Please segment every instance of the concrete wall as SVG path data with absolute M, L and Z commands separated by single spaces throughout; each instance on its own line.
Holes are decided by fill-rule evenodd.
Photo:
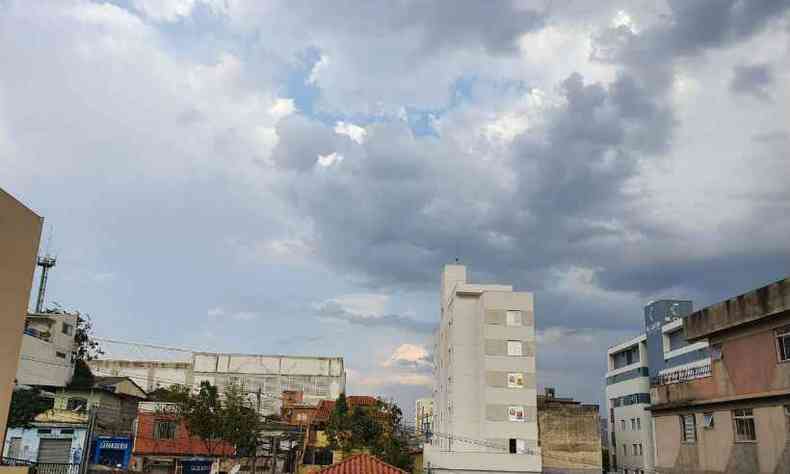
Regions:
M 771 284 L 699 310 L 691 314 L 684 322 L 684 328 L 688 339 L 693 340 L 708 337 L 714 333 L 722 331 L 784 311 L 790 311 L 790 277 Z
M 100 360 L 89 361 L 92 372 L 99 376 L 125 376 L 130 378 L 144 390 L 148 392 L 152 391 L 159 387 L 168 387 L 174 384 L 187 385 L 192 385 L 193 379 L 192 362 L 184 362 L 143 361 L 121 360 Z
M 10 449 L 11 441 L 15 438 L 21 438 L 20 449 L 16 458 L 36 462 L 41 438 L 67 439 L 71 439 L 71 463 L 78 464 L 84 455 L 83 451 L 85 436 L 87 431 L 85 427 L 58 425 L 40 425 L 38 424 L 33 427 L 25 429 L 21 428 L 13 428 L 8 430 L 7 440 L 4 447 L 3 452 L 3 457 L 11 457 Z M 52 432 L 45 434 L 40 434 L 38 429 L 48 429 Z M 73 430 L 73 433 L 61 433 L 64 429 L 69 430 Z
M 73 353 L 76 349 L 74 338 L 78 316 L 72 314 L 42 315 L 32 314 L 27 317 L 27 326 L 38 331 L 45 331 L 49 333 L 49 337 L 45 339 L 27 334 L 23 336 L 17 372 L 17 380 L 19 384 L 64 387 L 70 382 L 73 375 L 75 362 Z M 71 326 L 71 334 L 63 334 L 63 323 Z
M 539 441 L 543 458 L 543 472 L 567 472 L 571 470 L 594 472 L 600 472 L 602 467 L 599 413 L 597 406 L 544 402 L 538 401 L 538 412 Z
M 784 473 L 790 464 L 790 446 L 788 436 L 790 422 L 785 414 L 783 405 L 765 404 L 760 406 L 748 405 L 753 409 L 757 442 L 735 442 L 732 414 L 732 409 L 746 407 L 742 404 L 733 404 L 712 409 L 699 408 L 695 411 L 658 414 L 655 418 L 657 437 L 657 453 L 656 468 L 657 472 L 674 474 L 687 473 L 694 474 L 731 473 L 735 474 L 772 473 Z M 691 444 L 682 441 L 679 413 L 690 413 L 695 416 L 697 429 L 697 440 Z M 714 417 L 714 425 L 710 428 L 703 428 L 703 413 L 711 413 Z
M 0 438 L 5 431 L 10 401 L 16 375 L 22 336 L 35 267 L 42 224 L 42 218 L 34 213 L 0 188 L 0 256 Z

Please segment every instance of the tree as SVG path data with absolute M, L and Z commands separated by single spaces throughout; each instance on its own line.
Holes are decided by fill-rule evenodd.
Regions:
M 412 468 L 413 460 L 408 450 L 408 435 L 401 427 L 402 413 L 399 407 L 393 402 L 379 399 L 374 406 L 357 406 L 349 410 L 345 395 L 341 394 L 336 403 L 327 425 L 326 434 L 332 448 L 341 450 L 346 453 L 356 450 L 366 450 L 386 462 L 408 471 Z
M 13 391 L 7 426 L 10 428 L 29 428 L 36 416 L 51 408 L 52 404 L 50 399 L 43 397 L 39 389 L 17 389 Z
M 75 362 L 75 369 L 71 380 L 68 385 L 69 388 L 78 389 L 88 389 L 92 388 L 95 382 L 95 378 L 90 368 L 85 361 L 81 359 L 77 359 Z

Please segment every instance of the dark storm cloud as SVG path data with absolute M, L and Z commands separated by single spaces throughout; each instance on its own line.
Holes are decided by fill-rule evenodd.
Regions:
M 395 314 L 375 315 L 360 315 L 348 311 L 340 304 L 334 301 L 328 301 L 321 304 L 317 309 L 317 313 L 323 317 L 345 321 L 351 324 L 373 328 L 392 328 L 424 334 L 432 334 L 436 327 L 435 324 Z
M 733 68 L 733 76 L 730 83 L 730 89 L 737 94 L 750 95 L 761 100 L 771 100 L 772 96 L 771 88 L 774 83 L 774 75 L 771 66 L 767 64 L 756 64 L 752 65 L 741 65 Z
M 280 140 L 272 156 L 273 160 L 284 169 L 294 169 L 302 171 L 312 168 L 318 159 L 318 155 L 327 155 L 335 151 L 340 140 L 332 130 L 316 122 L 310 121 L 301 115 L 295 114 L 284 119 L 278 124 L 277 129 Z
M 482 46 L 490 53 L 514 53 L 517 49 L 516 40 L 525 32 L 538 29 L 544 25 L 545 13 L 537 9 L 524 7 L 517 2 L 504 1 L 498 2 L 481 2 L 473 0 L 461 0 L 451 4 L 413 0 L 359 2 L 350 0 L 327 3 L 303 2 L 286 2 L 287 14 L 296 16 L 320 29 L 331 29 L 335 31 L 359 31 L 363 34 L 376 32 L 376 35 L 391 34 L 407 35 L 410 39 L 416 37 L 424 51 L 432 53 L 439 50 Z

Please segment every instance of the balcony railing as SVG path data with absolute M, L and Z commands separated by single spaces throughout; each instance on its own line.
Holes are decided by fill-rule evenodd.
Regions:
M 666 385 L 680 383 L 696 379 L 709 377 L 712 375 L 711 364 L 709 363 L 701 366 L 692 367 L 662 374 L 651 378 L 652 385 Z

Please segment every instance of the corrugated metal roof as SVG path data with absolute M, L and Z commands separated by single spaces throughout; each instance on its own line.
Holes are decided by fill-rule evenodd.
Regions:
M 382 461 L 374 456 L 362 453 L 354 455 L 338 463 L 318 471 L 319 474 L 402 474 L 407 472 Z

